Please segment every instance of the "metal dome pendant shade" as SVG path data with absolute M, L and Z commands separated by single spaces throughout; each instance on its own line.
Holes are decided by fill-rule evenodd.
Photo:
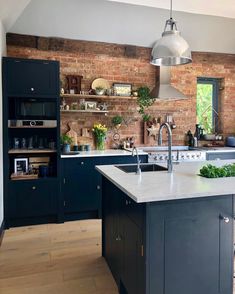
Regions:
M 151 59 L 150 63 L 157 66 L 168 66 L 181 65 L 186 64 L 192 62 L 191 52 L 188 44 L 182 37 L 177 29 L 176 22 L 172 17 L 172 0 L 171 0 L 170 17 L 166 22 L 163 34 L 162 33 L 162 38 L 157 41 L 154 46 L 152 50 Z M 166 30 L 168 26 L 170 26 L 170 30 Z

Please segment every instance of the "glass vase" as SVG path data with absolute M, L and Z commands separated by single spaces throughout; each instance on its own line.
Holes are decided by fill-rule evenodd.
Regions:
M 105 136 L 97 136 L 96 139 L 96 149 L 99 150 L 105 150 Z

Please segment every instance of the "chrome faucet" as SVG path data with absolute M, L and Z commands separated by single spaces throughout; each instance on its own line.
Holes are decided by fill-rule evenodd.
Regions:
M 137 167 L 136 174 L 140 175 L 141 173 L 140 164 L 141 160 L 140 162 L 138 151 L 136 147 L 133 147 L 132 152 L 132 156 L 136 155 L 133 153 L 136 152 L 137 162 Z
M 162 145 L 162 131 L 164 127 L 167 129 L 168 139 L 168 157 L 167 164 L 168 172 L 171 173 L 172 173 L 173 166 L 172 163 L 172 133 L 170 125 L 167 123 L 162 123 L 159 130 L 158 141 L 158 145 Z

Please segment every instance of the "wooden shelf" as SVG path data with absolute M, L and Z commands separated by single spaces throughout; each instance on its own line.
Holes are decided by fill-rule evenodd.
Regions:
M 77 94 L 65 94 L 61 95 L 61 97 L 66 98 L 82 98 L 80 99 L 84 98 L 89 99 L 87 98 L 92 99 L 121 99 L 125 100 L 129 99 L 132 100 L 136 100 L 137 98 L 138 97 L 130 96 L 116 96 L 100 95 L 91 95 L 87 94 L 89 95 Z
M 79 113 L 83 113 L 81 112 L 86 113 L 101 113 L 105 114 L 109 112 L 108 111 L 94 110 L 60 110 L 61 112 L 66 113 L 73 113 L 71 112 Z
M 10 149 L 8 152 L 8 154 L 24 154 L 28 153 L 26 154 L 35 153 L 56 153 L 57 151 L 58 150 L 46 149 Z
M 38 126 L 10 126 L 7 128 L 12 129 L 53 129 L 58 127 L 46 127 L 40 126 L 42 127 Z

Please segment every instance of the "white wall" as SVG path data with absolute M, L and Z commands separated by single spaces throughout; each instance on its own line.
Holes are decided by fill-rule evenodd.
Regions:
M 3 147 L 2 128 L 2 62 L 0 62 L 0 226 L 2 225 L 3 217 Z M 5 30 L 1 21 L 0 19 L 0 57 L 4 56 L 6 53 L 6 47 L 5 34 Z
M 160 37 L 165 25 L 165 21 L 169 16 L 169 10 L 155 8 L 101 0 L 32 0 L 9 31 L 16 33 L 43 36 L 51 36 L 85 40 L 100 41 L 124 44 L 130 44 L 151 47 L 154 42 Z M 187 13 L 183 12 L 176 12 L 172 14 L 178 22 L 178 27 L 184 37 L 189 43 L 193 51 L 221 52 L 222 53 L 235 53 L 235 36 L 234 31 L 235 23 L 235 19 Z

